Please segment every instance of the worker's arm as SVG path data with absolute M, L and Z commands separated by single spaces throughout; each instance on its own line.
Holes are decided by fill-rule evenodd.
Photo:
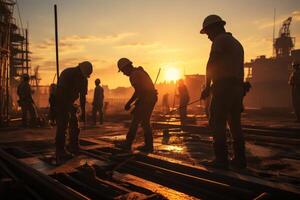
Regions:
M 137 94 L 135 91 L 132 96 L 128 101 L 125 106 L 125 110 L 129 110 L 131 106 L 131 105 L 137 98 Z
M 210 54 L 209 59 L 207 63 L 206 70 L 206 80 L 205 87 L 201 94 L 201 99 L 205 99 L 209 96 L 211 87 L 212 77 L 212 76 L 215 72 L 214 73 L 216 67 L 220 67 L 220 63 L 223 59 L 222 58 L 224 55 L 224 51 L 225 47 L 223 42 L 221 41 L 223 40 L 216 40 L 218 41 L 214 41 L 212 45 Z

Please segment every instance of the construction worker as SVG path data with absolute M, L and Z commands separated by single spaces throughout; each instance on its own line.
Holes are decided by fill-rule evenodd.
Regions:
M 80 63 L 75 67 L 67 68 L 60 74 L 56 94 L 56 120 L 57 126 L 55 142 L 56 142 L 56 160 L 57 164 L 63 163 L 63 161 L 72 157 L 72 154 L 78 154 L 80 149 L 78 140 L 79 138 L 80 129 L 78 127 L 78 120 L 76 115 L 77 109 L 74 103 L 80 96 L 81 116 L 81 120 L 85 122 L 85 109 L 86 97 L 87 91 L 88 79 L 94 69 L 91 63 L 86 61 Z M 65 144 L 66 132 L 67 128 L 69 128 L 69 137 L 68 152 L 65 148 Z
M 50 123 L 51 125 L 55 125 L 56 124 L 55 113 L 56 115 L 55 108 L 55 100 L 57 85 L 53 83 L 50 85 L 49 92 L 49 106 L 50 104 L 49 113 L 49 117 Z
M 169 113 L 170 112 L 169 99 L 169 93 L 167 93 L 163 95 L 162 100 L 162 107 L 163 113 Z
M 27 123 L 27 115 L 29 112 L 30 118 L 29 125 L 32 126 L 36 125 L 37 119 L 37 112 L 35 108 L 35 105 L 32 96 L 32 92 L 31 87 L 29 83 L 29 80 L 30 78 L 28 74 L 23 74 L 21 82 L 18 87 L 17 89 L 17 93 L 19 97 L 19 98 L 18 102 L 21 108 L 22 114 L 22 124 L 25 128 L 28 124 Z
M 179 98 L 179 110 L 181 125 L 185 125 L 187 120 L 187 106 L 189 102 L 190 99 L 188 90 L 183 80 L 181 78 L 178 82 L 178 86 Z
M 132 63 L 129 59 L 125 58 L 120 58 L 117 64 L 119 69 L 124 75 L 129 76 L 130 82 L 134 89 L 135 90 L 132 96 L 126 104 L 125 106 L 125 110 L 129 110 L 134 102 L 135 106 L 132 112 L 132 119 L 131 123 L 130 128 L 126 136 L 126 140 L 119 145 L 118 146 L 126 150 L 130 150 L 135 137 L 138 126 L 141 124 L 144 132 L 145 141 L 144 145 L 139 147 L 138 149 L 145 152 L 153 152 L 153 140 L 152 129 L 150 125 L 150 121 L 151 115 L 157 100 L 157 92 L 151 79 L 147 72 L 141 67 L 133 67 Z
M 100 85 L 101 82 L 100 79 L 96 79 L 95 82 L 95 87 L 96 85 L 94 92 L 94 96 L 92 105 L 93 105 L 92 113 L 93 117 L 93 123 L 96 124 L 97 113 L 99 112 L 99 120 L 100 124 L 103 124 L 103 108 L 104 92 L 103 88 Z
M 289 84 L 291 85 L 292 89 L 292 101 L 294 109 L 294 110 L 296 117 L 296 122 L 300 122 L 300 62 L 297 62 L 294 58 L 293 67 L 293 71 L 291 75 L 290 74 Z M 293 57 L 293 54 L 292 55 Z
M 241 120 L 242 104 L 244 93 L 244 53 L 243 48 L 239 41 L 233 37 L 231 33 L 226 32 L 224 26 L 226 22 L 216 15 L 210 15 L 204 19 L 202 30 L 199 32 L 202 34 L 207 34 L 212 43 L 209 59 L 206 68 L 206 84 L 204 89 L 201 94 L 201 99 L 206 99 L 212 93 L 210 108 L 209 122 L 213 132 L 213 144 L 215 155 L 215 160 L 206 164 L 216 167 L 228 169 L 228 153 L 226 141 L 226 124 L 228 123 L 233 140 L 234 157 L 231 162 L 233 167 L 241 169 L 246 167 L 245 146 L 244 138 L 241 127 Z

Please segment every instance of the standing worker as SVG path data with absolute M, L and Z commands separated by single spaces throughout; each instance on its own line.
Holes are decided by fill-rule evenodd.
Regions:
M 300 123 L 300 62 L 298 57 L 298 60 L 297 60 L 295 51 L 292 51 L 293 63 L 293 71 L 290 77 L 289 82 L 292 88 L 292 101 L 296 118 L 296 122 Z M 300 55 L 298 55 L 299 56 L 300 58 Z
M 17 93 L 19 97 L 19 98 L 18 102 L 21 108 L 22 114 L 22 124 L 25 128 L 28 124 L 27 119 L 27 115 L 29 112 L 30 118 L 30 120 L 29 125 L 32 126 L 36 125 L 37 119 L 37 114 L 32 96 L 32 92 L 31 87 L 29 83 L 29 79 L 30 79 L 28 74 L 23 74 L 21 83 L 19 85 L 17 89 Z
M 162 106 L 163 110 L 162 108 L 163 113 L 169 113 L 170 112 L 169 99 L 169 93 L 165 93 L 162 98 Z
M 152 112 L 157 101 L 157 92 L 151 79 L 147 72 L 141 67 L 133 67 L 132 63 L 129 59 L 125 58 L 121 58 L 117 64 L 119 69 L 124 75 L 129 76 L 130 82 L 134 89 L 134 93 L 125 106 L 125 110 L 130 110 L 132 104 L 134 103 L 135 107 L 132 112 L 132 119 L 130 127 L 128 133 L 127 133 L 125 142 L 122 143 L 118 146 L 126 150 L 131 150 L 131 147 L 136 135 L 137 129 L 140 123 L 144 132 L 145 141 L 144 145 L 137 148 L 141 151 L 148 152 L 153 152 L 153 136 L 152 129 L 150 124 L 150 120 Z
M 56 98 L 56 121 L 57 125 L 56 136 L 56 160 L 57 164 L 62 163 L 65 159 L 69 159 L 73 156 L 69 153 L 78 154 L 80 149 L 78 140 L 80 130 L 78 126 L 78 120 L 76 115 L 77 109 L 73 103 L 80 97 L 81 115 L 81 120 L 85 122 L 85 109 L 86 97 L 87 91 L 88 79 L 94 69 L 91 63 L 87 61 L 83 62 L 79 63 L 79 65 L 75 67 L 65 69 L 60 75 L 59 80 L 57 87 Z M 68 150 L 71 153 L 66 152 L 65 145 L 66 131 L 69 126 L 69 141 Z
M 180 101 L 179 102 L 180 106 L 179 109 L 181 125 L 185 125 L 187 120 L 187 106 L 190 100 L 189 93 L 187 88 L 183 80 L 181 78 L 178 83 L 178 89 Z
M 97 114 L 99 111 L 99 120 L 100 124 L 103 124 L 103 108 L 104 92 L 103 88 L 100 85 L 101 82 L 100 79 L 96 79 L 95 82 L 94 96 L 92 106 L 93 104 L 92 112 L 93 118 L 93 122 L 96 126 L 96 122 Z
M 233 141 L 234 157 L 231 162 L 233 167 L 241 169 L 246 168 L 245 143 L 241 127 L 241 114 L 243 105 L 242 104 L 244 93 L 243 84 L 244 76 L 244 51 L 242 46 L 238 40 L 233 37 L 231 33 L 226 32 L 224 26 L 226 22 L 216 15 L 210 15 L 204 19 L 202 30 L 199 32 L 202 34 L 207 34 L 208 37 L 212 42 L 210 54 L 206 69 L 206 84 L 204 89 L 201 94 L 201 99 L 206 99 L 211 92 L 212 97 L 210 107 L 209 122 L 213 132 L 213 144 L 215 155 L 215 160 L 206 164 L 220 168 L 228 168 L 228 151 L 226 141 L 226 125 L 228 122 Z
M 49 119 L 50 123 L 52 126 L 56 124 L 56 114 L 55 109 L 56 93 L 57 85 L 53 83 L 50 85 L 49 94 L 49 103 L 50 107 L 49 110 Z

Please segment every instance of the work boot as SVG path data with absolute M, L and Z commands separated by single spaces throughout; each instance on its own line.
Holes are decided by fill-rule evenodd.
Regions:
M 131 145 L 129 144 L 125 141 L 122 141 L 117 143 L 114 145 L 118 148 L 122 148 L 120 149 L 127 151 L 131 151 Z
M 200 163 L 204 165 L 206 166 L 220 169 L 228 169 L 228 161 L 221 161 L 214 160 L 210 161 L 204 161 Z
M 147 145 L 144 145 L 137 147 L 137 150 L 147 153 L 152 153 L 153 151 L 153 146 Z
M 235 169 L 241 170 L 246 168 L 247 166 L 246 160 L 244 159 L 239 159 L 233 158 L 230 162 L 231 167 Z
M 65 151 L 62 151 L 56 152 L 56 165 L 60 165 L 67 161 L 68 160 L 72 159 L 73 157 L 74 156 L 70 153 L 64 150 Z

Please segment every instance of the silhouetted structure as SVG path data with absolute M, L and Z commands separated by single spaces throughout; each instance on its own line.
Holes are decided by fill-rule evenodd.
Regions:
M 295 39 L 290 36 L 290 31 L 289 29 L 292 18 L 291 17 L 284 21 L 282 26 L 279 32 L 279 37 L 274 40 L 273 46 L 276 53 L 276 57 L 266 58 L 266 56 L 260 56 L 256 59 L 252 60 L 249 62 L 245 63 L 245 66 L 248 70 L 248 76 L 247 78 L 250 82 L 252 86 L 252 90 L 245 98 L 245 104 L 247 107 L 262 108 L 266 108 L 290 110 L 292 109 L 291 89 L 288 84 L 289 77 L 291 73 L 291 69 L 292 61 L 291 53 L 295 45 Z

